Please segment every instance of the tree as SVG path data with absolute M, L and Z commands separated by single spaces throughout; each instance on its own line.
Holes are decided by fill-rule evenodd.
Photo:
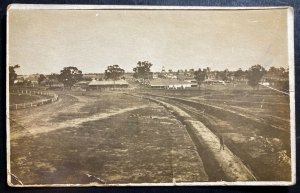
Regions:
M 83 77 L 82 80 L 87 81 L 91 81 L 94 80 L 90 77 Z
M 219 79 L 223 80 L 224 81 L 228 81 L 229 79 L 229 71 L 230 70 L 226 69 L 223 71 L 218 72 L 218 75 L 217 75 Z
M 40 75 L 38 78 L 38 82 L 39 86 L 46 78 L 45 75 L 41 74 Z
M 52 85 L 56 84 L 60 81 L 58 81 L 59 79 L 59 75 L 55 73 L 51 73 L 53 74 L 48 75 L 48 79 L 47 83 L 51 88 L 52 86 Z
M 278 68 L 274 67 L 271 67 L 267 73 L 267 78 L 266 80 L 278 89 L 288 91 L 289 89 L 289 70 L 288 68 L 286 69 L 282 67 Z
M 284 72 L 281 77 L 282 79 L 287 80 L 289 79 L 289 68 L 288 68 L 284 70 Z
M 195 71 L 194 69 L 190 69 L 189 72 L 192 76 L 193 75 Z
M 58 80 L 59 76 L 59 75 L 55 73 L 51 73 L 53 74 L 48 75 L 48 78 L 51 80 Z
M 207 71 L 208 70 L 204 69 L 202 71 L 200 67 L 198 70 L 194 72 L 195 79 L 196 79 L 199 85 L 201 85 L 207 77 Z
M 244 75 L 244 71 L 240 68 L 234 73 L 234 78 L 235 76 L 236 80 L 240 81 L 243 75 Z
M 78 70 L 77 67 L 70 66 L 68 67 L 64 67 L 60 74 L 58 76 L 58 80 L 64 84 L 64 87 L 68 87 L 70 88 L 77 82 L 81 80 L 83 75 L 82 76 L 82 71 Z
M 266 71 L 261 65 L 257 64 L 258 65 L 255 65 L 249 68 L 248 72 L 247 70 L 247 75 L 248 83 L 252 88 L 253 86 L 253 89 L 257 88 L 258 90 L 259 86 L 259 83 L 266 72 Z
M 188 70 L 186 69 L 185 68 L 184 73 L 185 76 L 188 75 Z
M 278 68 L 274 67 L 271 67 L 267 73 L 269 74 L 270 78 L 271 79 L 275 80 L 274 79 L 278 80 L 281 79 L 285 79 L 287 77 L 288 73 L 288 69 L 283 68 L 283 67 Z
M 133 67 L 134 75 L 132 75 L 136 78 L 142 78 L 144 81 L 145 83 L 145 79 L 150 79 L 152 75 L 151 69 L 150 69 L 153 64 L 148 61 L 142 61 L 144 62 L 139 61 L 137 64 L 137 65 L 134 69 Z
M 19 65 L 15 65 L 13 66 L 9 66 L 9 85 L 13 85 L 15 80 L 17 79 L 17 73 L 16 75 L 15 69 L 21 67 Z
M 115 85 L 115 81 L 119 79 L 119 77 L 124 75 L 125 71 L 126 70 L 122 69 L 117 65 L 110 65 L 112 66 L 108 66 L 107 69 L 106 71 L 105 69 L 105 79 L 112 79 L 114 82 L 114 87 Z

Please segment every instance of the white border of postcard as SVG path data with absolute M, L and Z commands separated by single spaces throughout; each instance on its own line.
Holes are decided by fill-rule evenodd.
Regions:
M 6 127 L 7 137 L 6 141 L 7 147 L 7 182 L 9 186 L 16 187 L 88 187 L 95 186 L 99 187 L 116 186 L 122 187 L 127 186 L 241 186 L 241 185 L 245 186 L 249 185 L 254 186 L 285 186 L 294 185 L 296 182 L 296 144 L 295 140 L 296 136 L 295 131 L 295 102 L 294 57 L 294 12 L 292 7 L 285 6 L 275 7 L 213 7 L 191 6 L 138 6 L 116 5 L 58 5 L 26 4 L 12 4 L 7 7 L 7 13 L 12 9 L 21 9 L 44 10 L 259 10 L 282 9 L 288 9 L 288 49 L 289 71 L 289 79 L 290 111 L 290 126 L 291 130 L 290 134 L 291 140 L 291 158 L 292 176 L 291 181 L 262 181 L 228 182 L 224 181 L 214 182 L 185 182 L 177 183 L 179 182 L 169 183 L 139 183 L 117 184 L 99 184 L 95 183 L 87 184 L 67 184 L 23 185 L 15 185 L 11 183 L 10 166 L 10 135 L 9 112 L 9 97 L 7 93 L 9 93 L 9 81 L 8 74 L 9 62 L 7 57 L 6 65 Z M 7 55 L 9 57 L 8 41 L 9 43 L 9 27 L 7 26 L 7 37 L 6 41 L 7 43 L 6 47 Z M 7 24 L 8 26 L 9 14 L 7 14 Z

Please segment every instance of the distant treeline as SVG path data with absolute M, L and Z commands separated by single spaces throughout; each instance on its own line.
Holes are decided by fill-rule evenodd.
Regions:
M 133 78 L 138 79 L 147 80 L 155 78 L 172 78 L 183 79 L 188 77 L 196 79 L 196 80 L 200 86 L 204 81 L 209 79 L 220 80 L 227 82 L 245 82 L 255 89 L 258 88 L 260 82 L 266 82 L 283 90 L 288 90 L 289 80 L 289 69 L 272 67 L 268 70 L 258 64 L 252 66 L 245 71 L 240 68 L 235 71 L 231 71 L 227 69 L 222 71 L 212 70 L 208 67 L 204 68 L 184 70 L 180 70 L 173 72 L 171 68 L 166 72 L 163 68 L 161 72 L 151 72 L 152 63 L 148 61 L 139 61 L 133 69 Z M 20 68 L 20 65 L 9 66 L 9 85 L 30 85 L 34 84 L 41 85 L 47 85 L 49 86 L 61 84 L 66 88 L 71 88 L 76 83 L 80 81 L 91 81 L 93 78 L 84 76 L 81 70 L 74 66 L 64 67 L 59 74 L 54 73 L 49 75 L 39 74 L 33 75 L 28 78 L 19 79 L 15 69 Z M 109 65 L 104 72 L 104 76 L 98 78 L 99 80 L 108 79 L 114 80 L 125 79 L 125 70 L 118 65 Z

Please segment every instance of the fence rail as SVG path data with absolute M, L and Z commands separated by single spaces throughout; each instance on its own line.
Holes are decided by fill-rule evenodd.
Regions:
M 26 108 L 35 107 L 47 104 L 49 104 L 58 100 L 58 95 L 53 93 L 46 92 L 40 91 L 22 90 L 10 90 L 10 93 L 24 94 L 35 95 L 49 96 L 52 98 L 50 98 L 39 100 L 32 102 L 16 104 L 9 105 L 9 108 L 12 110 L 22 109 Z

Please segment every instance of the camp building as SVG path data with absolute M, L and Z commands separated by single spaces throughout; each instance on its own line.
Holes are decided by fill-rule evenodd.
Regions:
M 151 88 L 166 89 L 185 89 L 195 87 L 199 86 L 198 85 L 197 83 L 190 81 L 179 80 L 173 79 L 155 79 L 150 81 L 149 85 Z
M 90 89 L 95 90 L 107 89 L 114 88 L 127 88 L 129 85 L 127 81 L 122 79 L 120 80 L 115 80 L 117 81 L 110 80 L 106 80 L 100 81 L 96 80 L 92 80 L 88 85 Z

